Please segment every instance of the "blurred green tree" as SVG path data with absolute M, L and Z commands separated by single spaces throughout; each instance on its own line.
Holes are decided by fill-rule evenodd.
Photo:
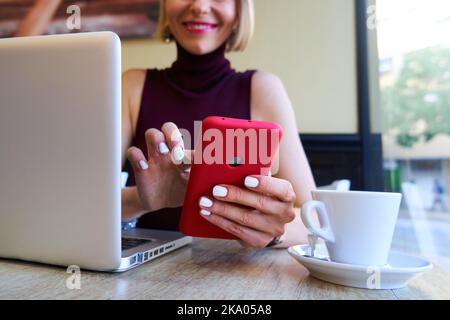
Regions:
M 381 102 L 383 118 L 383 132 L 395 135 L 396 141 L 400 146 L 411 147 L 420 140 L 429 141 L 437 134 L 442 133 L 450 135 L 450 47 L 432 47 L 409 53 L 404 56 L 402 66 L 393 85 L 381 89 Z

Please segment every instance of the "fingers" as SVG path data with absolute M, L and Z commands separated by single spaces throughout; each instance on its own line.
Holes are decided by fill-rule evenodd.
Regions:
M 147 142 L 148 157 L 149 159 L 156 158 L 163 156 L 168 154 L 170 150 L 169 149 L 165 141 L 165 139 L 164 134 L 160 131 L 154 128 L 153 128 L 146 130 L 145 134 L 146 144 Z
M 277 198 L 282 201 L 287 202 L 295 202 L 296 198 L 296 195 L 292 186 L 291 183 L 287 180 L 266 176 L 259 175 L 246 176 L 244 185 L 251 190 Z
M 189 179 L 191 168 L 193 153 L 195 151 L 191 150 L 184 150 L 184 157 L 181 164 L 180 163 L 177 167 L 180 171 L 183 177 L 187 180 Z
M 145 134 L 148 151 L 148 156 L 149 160 L 163 156 L 170 155 L 170 159 L 177 165 L 181 166 L 179 169 L 183 172 L 188 171 L 193 155 L 191 151 L 184 150 L 184 144 L 181 133 L 176 125 L 171 122 L 167 122 L 162 126 L 161 131 L 154 128 L 148 129 Z
M 284 223 L 277 220 L 274 216 L 262 214 L 261 212 L 221 201 L 212 201 L 210 198 L 202 197 L 199 202 L 200 209 L 215 214 L 232 221 L 240 225 L 269 234 L 273 237 L 276 236 L 280 236 L 284 234 Z
M 184 152 L 184 144 L 181 133 L 178 128 L 173 122 L 167 122 L 163 124 L 161 129 L 167 143 L 171 151 L 171 155 L 173 162 L 177 164 L 181 164 L 185 155 Z
M 236 223 L 221 216 L 217 214 L 213 214 L 207 215 L 201 214 L 205 219 L 211 223 L 221 228 L 231 234 L 237 237 L 249 245 L 256 248 L 263 248 L 273 239 L 272 235 L 259 231 L 250 228 Z
M 220 201 L 239 204 L 248 207 L 253 208 L 261 212 L 276 216 L 280 220 L 286 223 L 292 221 L 295 217 L 295 213 L 293 209 L 292 203 L 280 201 L 276 198 L 271 197 L 267 195 L 245 189 L 231 185 L 218 185 L 213 188 L 213 196 Z
M 127 151 L 127 158 L 132 166 L 133 169 L 135 173 L 139 173 L 143 171 L 147 171 L 149 167 L 146 159 L 143 153 L 139 148 L 135 147 L 130 147 Z

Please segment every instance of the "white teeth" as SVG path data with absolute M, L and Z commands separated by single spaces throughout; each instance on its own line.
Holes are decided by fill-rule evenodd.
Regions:
M 209 28 L 210 27 L 206 25 L 194 24 L 190 24 L 189 27 L 190 27 L 197 30 L 205 30 Z

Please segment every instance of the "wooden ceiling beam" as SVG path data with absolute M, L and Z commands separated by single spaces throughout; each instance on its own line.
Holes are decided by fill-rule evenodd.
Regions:
M 106 0 L 82 1 L 64 0 L 54 15 L 55 18 L 60 18 L 67 17 L 66 11 L 68 6 L 74 4 L 80 6 L 82 16 L 86 16 L 110 14 L 118 14 L 143 13 L 156 18 L 158 15 L 158 0 Z M 8 0 L 0 0 L 0 20 L 10 20 L 23 19 L 32 7 L 36 0 L 18 0 L 14 1 Z M 12 3 L 16 1 L 21 4 L 12 5 Z
M 63 3 L 67 5 L 87 3 L 102 3 L 114 5 L 119 4 L 117 5 L 128 4 L 154 4 L 159 2 L 159 0 L 77 0 L 64 0 Z M 17 6 L 27 6 L 31 7 L 39 0 L 0 0 L 0 6 L 6 5 Z

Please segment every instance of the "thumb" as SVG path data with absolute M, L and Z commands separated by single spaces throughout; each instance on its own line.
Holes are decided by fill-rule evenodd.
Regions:
M 178 165 L 178 167 L 183 173 L 187 173 L 191 171 L 190 170 L 193 160 L 194 154 L 194 150 L 184 150 L 184 157 L 182 160 L 181 164 Z

